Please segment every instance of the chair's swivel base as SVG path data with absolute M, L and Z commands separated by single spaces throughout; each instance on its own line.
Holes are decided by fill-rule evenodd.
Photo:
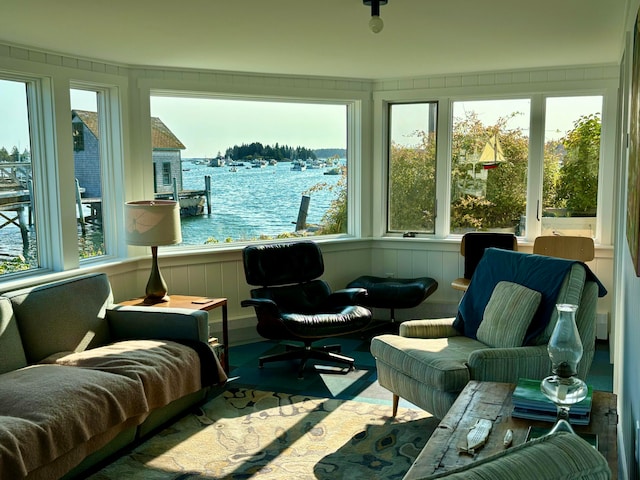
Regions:
M 303 380 L 306 364 L 309 359 L 313 359 L 323 361 L 328 361 L 346 365 L 348 367 L 339 373 L 346 373 L 354 369 L 355 360 L 339 353 L 341 350 L 341 345 L 329 345 L 313 348 L 307 345 L 303 346 L 288 345 L 287 343 L 285 352 L 264 356 L 259 358 L 259 367 L 262 368 L 266 362 L 294 360 L 299 359 L 301 360 L 298 371 L 298 378 Z M 323 368 L 321 366 L 320 370 L 335 373 L 335 369 Z

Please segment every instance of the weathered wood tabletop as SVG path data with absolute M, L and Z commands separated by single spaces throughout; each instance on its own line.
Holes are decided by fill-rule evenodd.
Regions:
M 503 440 L 508 428 L 513 431 L 513 446 L 521 444 L 525 441 L 529 427 L 552 428 L 552 423 L 511 417 L 513 409 L 512 396 L 515 384 L 470 381 L 439 425 L 403 480 L 414 480 L 438 472 L 444 472 L 473 462 L 504 450 Z M 612 478 L 617 478 L 617 417 L 616 395 L 610 392 L 594 391 L 590 425 L 572 426 L 577 433 L 593 433 L 598 435 L 598 449 L 607 460 L 612 472 Z M 466 436 L 469 430 L 481 418 L 493 421 L 493 427 L 485 445 L 472 455 L 460 453 L 459 447 L 466 447 Z

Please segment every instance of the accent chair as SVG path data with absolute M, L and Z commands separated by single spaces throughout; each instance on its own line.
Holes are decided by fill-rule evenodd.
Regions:
M 550 373 L 551 366 L 546 346 L 557 320 L 556 303 L 567 303 L 579 305 L 576 321 L 584 350 L 577 374 L 584 379 L 592 362 L 595 350 L 595 323 L 597 298 L 606 294 L 606 290 L 587 266 L 580 262 L 494 248 L 488 248 L 479 263 L 472 281 L 459 306 L 457 316 L 453 318 L 429 320 L 413 320 L 401 323 L 399 335 L 382 335 L 372 338 L 370 349 L 376 361 L 379 384 L 393 392 L 393 416 L 397 411 L 400 396 L 442 419 L 469 380 L 516 383 L 519 378 L 543 378 Z

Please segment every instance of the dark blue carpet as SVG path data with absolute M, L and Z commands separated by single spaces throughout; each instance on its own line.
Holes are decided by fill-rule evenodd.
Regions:
M 266 341 L 231 347 L 229 352 L 230 362 L 230 376 L 233 386 L 237 386 L 274 392 L 309 395 L 324 398 L 333 398 L 391 405 L 392 394 L 378 384 L 374 360 L 369 350 L 369 340 L 358 336 L 352 336 L 325 340 L 316 344 L 341 344 L 343 354 L 355 358 L 356 369 L 345 374 L 339 373 L 326 373 L 313 370 L 313 360 L 308 361 L 304 379 L 297 379 L 298 361 L 284 361 L 265 363 L 264 368 L 258 368 L 258 358 L 265 355 L 284 351 L 284 345 L 278 342 Z M 586 381 L 596 389 L 611 392 L 613 384 L 613 366 L 609 362 L 609 350 L 607 342 L 597 342 L 595 358 Z M 409 408 L 417 408 L 408 402 L 401 400 L 401 406 Z

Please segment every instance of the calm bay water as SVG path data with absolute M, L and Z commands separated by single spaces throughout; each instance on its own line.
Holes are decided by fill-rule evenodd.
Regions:
M 205 175 L 211 176 L 212 202 L 212 214 L 182 219 L 183 244 L 188 245 L 202 244 L 211 237 L 222 243 L 227 237 L 236 240 L 255 238 L 262 234 L 271 236 L 294 231 L 300 205 L 303 194 L 310 196 L 307 224 L 318 224 L 336 196 L 337 192 L 324 189 L 310 193 L 306 191 L 321 182 L 334 187 L 341 177 L 340 175 L 324 175 L 325 168 L 300 171 L 292 171 L 290 162 L 281 162 L 274 166 L 268 165 L 262 168 L 253 168 L 249 166 L 238 166 L 236 172 L 232 172 L 230 167 L 210 167 L 183 161 L 183 189 L 204 190 Z
M 274 166 L 267 165 L 263 168 L 253 168 L 249 166 L 238 166 L 236 172 L 232 172 L 229 166 L 217 167 L 196 164 L 188 159 L 183 159 L 183 189 L 188 190 L 204 190 L 206 174 L 211 177 L 212 199 L 212 214 L 194 217 L 182 218 L 183 245 L 203 245 L 209 238 L 223 243 L 228 237 L 234 240 L 253 239 L 261 235 L 276 236 L 281 233 L 294 232 L 303 193 L 310 196 L 307 224 L 319 224 L 338 192 L 326 188 L 309 193 L 308 189 L 322 183 L 335 187 L 341 175 L 323 175 L 327 168 L 292 171 L 290 162 L 281 162 Z M 0 230 L 0 260 L 22 255 L 22 238 L 17 226 L 9 225 Z M 35 230 L 32 226 L 29 231 L 31 256 L 35 254 Z M 88 237 L 99 243 L 99 232 L 94 232 L 94 226 L 87 224 Z

